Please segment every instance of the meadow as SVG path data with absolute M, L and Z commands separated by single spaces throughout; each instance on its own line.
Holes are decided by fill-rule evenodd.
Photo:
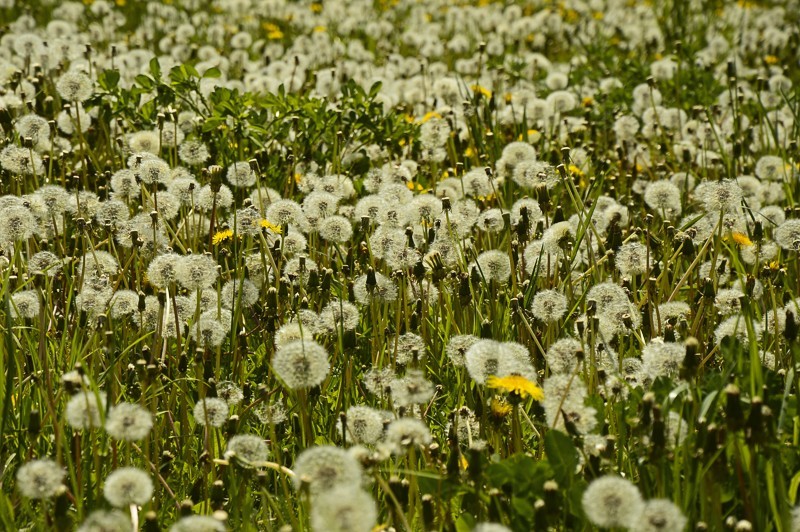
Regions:
M 800 92 L 800 1 L 642 0 L 115 0 L 0 0 L 0 530 L 100 532 L 359 531 L 800 531 L 800 342 Z

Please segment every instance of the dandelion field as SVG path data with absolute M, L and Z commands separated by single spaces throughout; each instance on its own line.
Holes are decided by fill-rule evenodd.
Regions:
M 800 151 L 800 3 L 702 0 L 479 1 L 415 0 L 191 0 L 75 2 L 0 0 L 0 484 L 0 530 L 158 531 L 295 530 L 337 531 L 720 530 L 800 531 L 800 342 Z

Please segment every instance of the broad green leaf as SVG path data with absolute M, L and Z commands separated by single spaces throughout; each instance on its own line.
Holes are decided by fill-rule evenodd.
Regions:
M 578 462 L 578 453 L 571 439 L 565 434 L 556 430 L 549 430 L 545 436 L 544 442 L 546 455 L 549 463 L 553 470 L 555 480 L 562 486 L 567 486 L 571 481 L 575 473 Z

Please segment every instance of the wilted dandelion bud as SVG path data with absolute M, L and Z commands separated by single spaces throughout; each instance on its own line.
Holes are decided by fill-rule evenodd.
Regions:
M 738 430 L 744 426 L 744 414 L 741 402 L 740 391 L 736 385 L 731 383 L 726 386 L 725 391 L 726 397 L 725 414 L 727 425 L 729 430 L 734 431 Z
M 103 492 L 106 499 L 109 503 L 118 508 L 126 508 L 132 504 L 143 505 L 147 503 L 152 496 L 154 488 L 151 478 L 147 473 L 140 469 L 133 467 L 126 467 L 114 471 L 106 478 Z
M 44 499 L 56 496 L 62 488 L 62 483 L 65 476 L 65 470 L 54 461 L 49 459 L 41 459 L 28 462 L 19 468 L 16 476 L 17 487 L 23 496 L 33 499 Z
M 598 478 L 591 482 L 582 497 L 582 504 L 585 514 L 594 525 L 603 528 L 617 527 L 639 529 L 634 526 L 645 508 L 639 489 L 630 481 L 621 477 L 609 475 Z

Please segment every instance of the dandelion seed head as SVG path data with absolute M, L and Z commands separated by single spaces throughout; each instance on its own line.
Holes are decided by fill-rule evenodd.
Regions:
M 35 114 L 28 114 L 21 117 L 14 122 L 14 129 L 18 132 L 20 139 L 29 138 L 33 141 L 33 145 L 37 145 L 46 142 L 49 138 L 51 131 L 49 123 L 47 119 Z
M 375 445 L 383 435 L 384 427 L 384 417 L 381 412 L 371 407 L 358 405 L 348 408 L 345 418 L 346 433 L 348 442 L 358 444 Z M 341 421 L 337 421 L 337 433 L 342 434 Z
M 396 362 L 401 365 L 408 365 L 413 359 L 415 351 L 419 360 L 424 359 L 426 355 L 425 343 L 422 337 L 414 333 L 406 333 L 398 336 L 389 342 L 389 347 L 393 352 L 396 348 Z
M 240 403 L 244 398 L 243 390 L 235 383 L 231 381 L 221 381 L 216 384 L 217 397 L 224 400 L 229 406 L 234 406 Z
M 770 155 L 764 155 L 756 161 L 755 172 L 756 176 L 763 180 L 772 181 L 779 181 L 784 180 L 791 176 L 791 172 L 787 170 L 787 166 L 781 157 Z
M 153 422 L 151 413 L 140 405 L 132 403 L 121 403 L 111 408 L 107 417 L 105 427 L 108 434 L 113 438 L 117 440 L 132 441 L 139 441 L 146 438 L 153 426 Z
M 206 398 L 197 402 L 193 410 L 193 415 L 196 422 L 200 425 L 214 427 L 220 427 L 228 420 L 229 414 L 229 404 L 222 399 L 216 398 Z
M 419 446 L 423 447 L 429 445 L 433 440 L 428 426 L 420 420 L 413 418 L 400 418 L 391 422 L 387 428 L 386 433 L 385 440 L 395 454 L 402 454 L 410 447 L 415 446 Z
M 208 149 L 204 143 L 196 139 L 190 139 L 181 143 L 178 152 L 179 157 L 181 161 L 190 166 L 199 166 L 206 162 L 210 156 Z
M 651 499 L 645 502 L 641 511 L 633 523 L 632 529 L 643 532 L 660 532 L 684 530 L 688 521 L 679 508 L 671 501 L 667 499 Z
M 452 363 L 457 367 L 463 367 L 465 364 L 465 355 L 469 348 L 471 347 L 481 339 L 476 336 L 468 334 L 463 334 L 461 335 L 455 335 L 451 337 L 445 349 L 445 352 Z
M 633 276 L 640 275 L 648 271 L 652 259 L 647 246 L 636 241 L 631 241 L 621 245 L 617 251 L 614 257 L 615 266 L 622 276 L 629 278 Z
M 233 279 L 227 282 L 223 286 L 220 296 L 223 307 L 229 310 L 233 310 L 238 304 L 245 308 L 253 306 L 258 301 L 259 295 L 259 291 L 253 282 L 248 279 L 244 279 L 240 281 L 237 279 Z
M 97 221 L 103 225 L 110 224 L 114 225 L 128 220 L 130 216 L 129 208 L 124 202 L 117 199 L 111 199 L 101 203 L 96 216 Z
M 56 83 L 56 90 L 63 99 L 72 102 L 82 102 L 88 99 L 92 94 L 92 80 L 85 74 L 77 70 L 71 70 L 61 76 Z
M 505 223 L 501 209 L 497 208 L 493 208 L 491 209 L 487 209 L 480 213 L 475 224 L 480 230 L 490 233 L 499 233 L 504 229 Z
M 177 263 L 175 269 L 175 276 L 177 281 L 185 288 L 189 290 L 200 290 L 206 288 L 211 287 L 218 277 L 217 263 L 210 255 L 193 254 L 182 257 Z
M 584 352 L 580 342 L 572 338 L 562 338 L 550 345 L 546 352 L 545 357 L 549 366 L 551 373 L 568 373 L 572 371 L 579 362 L 579 356 Z
M 129 517 L 121 511 L 117 510 L 94 510 L 77 529 L 78 532 L 128 532 L 133 528 Z
M 267 187 L 260 187 L 255 189 L 251 192 L 249 197 L 252 203 L 261 213 L 265 213 L 267 208 L 274 202 L 282 199 L 280 194 L 274 189 Z
M 367 305 L 372 302 L 381 303 L 394 301 L 397 297 L 397 288 L 391 280 L 378 272 L 375 272 L 375 278 L 376 282 L 375 286 L 367 286 L 368 275 L 359 276 L 354 283 L 354 294 L 358 302 L 363 305 Z
M 315 498 L 311 511 L 310 522 L 313 530 L 333 532 L 368 532 L 373 530 L 378 518 L 376 503 L 370 495 L 363 490 L 344 487 L 338 487 L 328 492 L 322 493 Z
M 669 181 L 662 180 L 650 183 L 645 190 L 644 197 L 645 203 L 657 214 L 669 219 L 673 216 L 680 215 L 682 211 L 681 196 L 681 192 L 678 186 Z
M 253 412 L 256 417 L 261 423 L 266 424 L 278 425 L 284 422 L 288 419 L 285 407 L 282 403 L 277 402 L 270 404 L 264 404 L 260 405 L 253 410 Z
M 132 152 L 136 155 L 146 153 L 152 155 L 158 155 L 161 144 L 161 140 L 157 131 L 139 131 L 131 134 L 128 138 L 128 144 Z
M 554 290 L 543 290 L 536 293 L 531 306 L 531 311 L 535 318 L 547 324 L 555 323 L 565 315 L 568 309 L 568 302 L 566 297 L 562 294 Z
M 16 474 L 17 488 L 23 496 L 33 499 L 46 499 L 56 496 L 62 488 L 65 475 L 65 470 L 54 461 L 49 459 L 39 459 L 30 461 L 21 466 Z
M 110 183 L 115 197 L 130 200 L 139 197 L 141 190 L 137 182 L 136 177 L 133 171 L 129 169 L 122 169 L 117 171 L 112 175 Z
M 257 180 L 257 175 L 251 168 L 249 162 L 245 161 L 238 161 L 231 164 L 228 168 L 226 175 L 227 181 L 233 186 L 239 188 L 245 188 L 253 186 Z
M 511 274 L 511 263 L 507 253 L 500 250 L 488 250 L 479 254 L 476 260 L 476 265 L 480 273 L 487 282 L 494 281 L 504 286 L 508 281 Z
M 147 269 L 147 278 L 152 285 L 159 289 L 165 289 L 178 280 L 178 273 L 181 267 L 182 259 L 180 255 L 173 253 L 164 253 L 156 256 L 150 263 Z
M 352 489 L 360 485 L 361 481 L 361 467 L 354 457 L 344 450 L 334 446 L 315 446 L 302 451 L 297 458 L 294 469 L 295 474 L 294 481 L 295 487 L 299 488 L 302 482 L 307 482 L 312 494 L 317 495 L 341 486 L 345 488 Z
M 244 462 L 244 465 L 256 465 L 267 461 L 269 454 L 269 448 L 265 440 L 259 436 L 251 434 L 237 434 L 229 440 L 225 454 L 225 458 L 235 458 Z
M 353 235 L 353 230 L 351 222 L 343 216 L 334 215 L 326 218 L 320 222 L 318 230 L 321 238 L 327 241 L 342 244 L 349 242 Z
M 128 508 L 131 504 L 144 505 L 149 501 L 153 494 L 154 488 L 153 483 L 149 475 L 144 471 L 138 468 L 132 467 L 124 467 L 116 470 L 109 474 L 105 481 L 103 492 L 106 499 L 111 505 L 120 508 Z
M 213 517 L 200 515 L 190 515 L 180 519 L 170 527 L 170 532 L 227 532 L 225 524 Z
M 686 351 L 683 344 L 674 342 L 664 342 L 660 340 L 653 340 L 646 345 L 642 351 L 642 371 L 653 379 L 661 376 L 672 377 L 677 375 L 685 356 Z
M 638 488 L 628 480 L 618 476 L 606 475 L 593 480 L 586 489 L 582 497 L 582 507 L 589 520 L 595 525 L 602 528 L 609 528 L 616 527 L 637 529 L 634 525 L 645 508 L 645 504 Z
M 419 370 L 412 369 L 407 371 L 404 377 L 392 381 L 391 386 L 392 399 L 396 406 L 407 407 L 414 405 L 419 405 L 427 403 L 433 396 L 434 392 L 434 387 L 432 383 L 426 379 L 423 372 Z
M 280 199 L 273 202 L 267 207 L 265 217 L 272 222 L 280 226 L 287 225 L 301 232 L 307 232 L 309 228 L 309 222 L 300 204 L 293 200 L 287 199 Z
M 11 303 L 9 310 L 13 318 L 18 318 L 33 319 L 38 317 L 41 307 L 37 291 L 35 290 L 25 290 L 12 294 Z
M 694 193 L 700 200 L 703 204 L 707 212 L 719 214 L 721 212 L 728 213 L 740 210 L 743 193 L 741 188 L 735 180 L 726 179 L 721 181 L 707 181 L 703 182 L 696 187 Z
M 313 387 L 322 383 L 330 370 L 327 352 L 322 346 L 312 340 L 304 339 L 290 342 L 277 349 L 272 361 L 272 367 L 279 378 L 291 389 L 300 389 Z
M 741 302 L 745 295 L 741 290 L 734 288 L 729 289 L 721 289 L 717 291 L 715 298 L 715 305 L 720 313 L 726 316 L 728 315 L 735 314 L 741 311 Z
M 462 178 L 462 187 L 466 196 L 478 198 L 488 196 L 492 194 L 494 189 L 492 185 L 491 180 L 483 168 L 475 168 L 466 173 Z
M 233 194 L 230 189 L 225 185 L 221 185 L 219 191 L 215 194 L 209 185 L 205 185 L 200 190 L 195 193 L 195 206 L 202 212 L 209 213 L 213 210 L 215 205 L 217 209 L 229 209 L 233 203 Z
M 142 183 L 149 185 L 160 184 L 167 184 L 171 177 L 171 171 L 168 163 L 160 158 L 154 157 L 148 157 L 142 161 L 138 168 L 133 173 L 140 179 Z
M 68 401 L 65 412 L 65 419 L 70 426 L 77 430 L 82 430 L 102 427 L 101 418 L 101 413 L 105 410 L 106 404 L 106 396 L 105 392 L 99 392 L 96 394 L 90 390 L 85 390 L 76 394 Z
M 789 219 L 784 222 L 773 231 L 773 237 L 775 241 L 782 249 L 791 250 L 796 250 L 800 249 L 800 220 L 796 219 Z
M 215 348 L 220 346 L 225 341 L 230 330 L 230 311 L 222 309 L 221 313 L 228 319 L 217 318 L 215 310 L 206 311 L 200 316 L 196 323 L 192 324 L 190 332 L 192 338 L 200 344 L 210 348 Z
M 37 227 L 36 221 L 33 215 L 29 209 L 23 206 L 10 206 L 0 210 L 0 243 L 6 243 L 24 241 L 30 238 L 34 233 Z
M 27 263 L 29 275 L 44 274 L 49 277 L 53 277 L 60 271 L 63 264 L 60 258 L 52 252 L 46 251 L 40 251 L 31 256 Z
M 536 160 L 536 151 L 534 147 L 526 142 L 513 142 L 506 145 L 503 150 L 501 157 L 496 163 L 498 176 L 502 178 L 507 178 L 513 176 L 516 166 L 524 161 L 531 161 Z

